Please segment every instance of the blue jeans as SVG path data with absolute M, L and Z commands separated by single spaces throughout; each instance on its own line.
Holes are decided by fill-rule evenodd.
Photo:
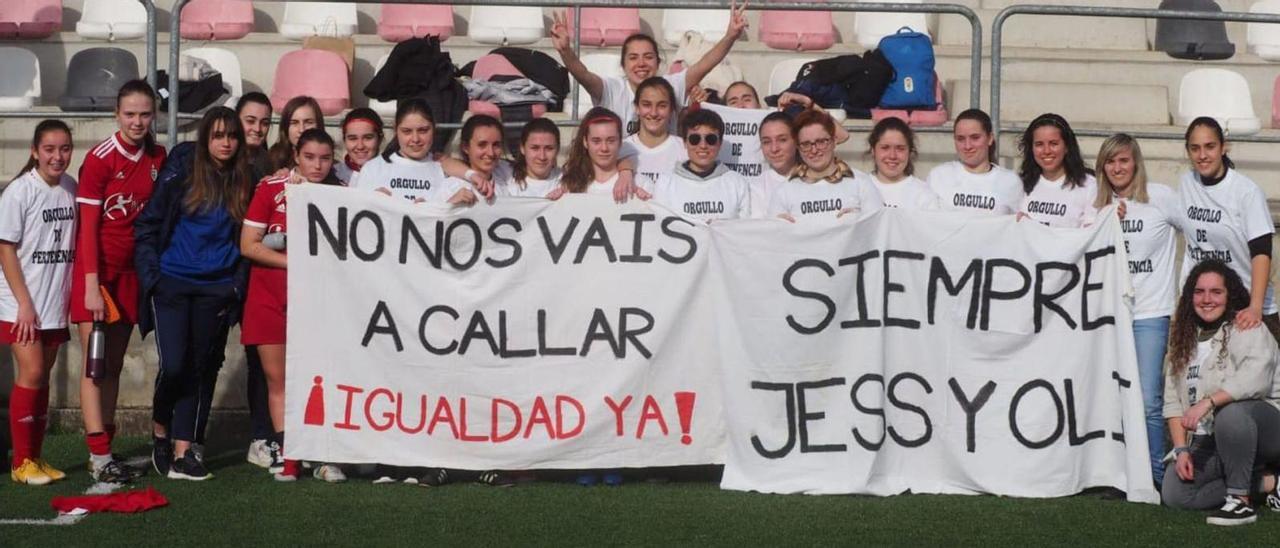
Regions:
M 1133 328 L 1140 382 L 1147 426 L 1147 433 L 1153 478 L 1157 485 L 1162 482 L 1164 471 L 1163 457 L 1165 453 L 1164 446 L 1166 424 L 1163 416 L 1163 365 L 1169 332 L 1170 320 L 1168 316 L 1134 320 Z

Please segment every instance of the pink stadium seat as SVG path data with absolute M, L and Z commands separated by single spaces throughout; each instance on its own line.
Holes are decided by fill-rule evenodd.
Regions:
M 62 0 L 1 0 L 0 5 L 0 39 L 35 39 L 46 38 L 60 31 L 62 26 Z
M 809 50 L 824 50 L 829 48 L 836 42 L 831 13 L 826 11 L 783 11 L 771 10 L 761 13 L 759 39 L 773 49 L 798 51 Z
M 193 0 L 182 9 L 181 28 L 181 37 L 190 40 L 231 40 L 243 38 L 253 30 L 254 18 L 252 2 L 248 0 Z
M 315 98 L 319 104 L 324 115 L 329 116 L 336 115 L 348 107 L 350 102 L 349 77 L 346 63 L 340 55 L 331 51 L 315 49 L 303 49 L 287 53 L 281 57 L 276 69 L 271 100 L 274 109 L 281 110 L 292 97 L 306 95 Z
M 478 59 L 473 69 L 472 76 L 473 80 L 489 80 L 496 76 L 507 76 L 526 77 L 501 54 L 486 54 Z M 467 109 L 474 114 L 486 114 L 497 118 L 501 118 L 500 110 L 497 105 L 489 101 L 471 100 Z M 535 117 L 545 116 L 546 110 L 546 104 L 534 104 L 531 111 Z
M 909 110 L 871 109 L 872 120 L 877 122 L 887 117 L 897 117 L 912 126 L 919 126 L 923 127 L 944 125 L 949 120 L 949 114 L 945 107 L 943 93 L 942 80 L 935 75 L 935 96 L 938 108 L 931 110 Z
M 641 32 L 640 19 L 638 8 L 583 8 L 580 41 L 581 45 L 604 47 L 622 45 L 628 36 Z M 569 28 L 573 29 L 573 20 L 574 10 L 569 9 Z
M 1272 129 L 1280 129 L 1280 76 L 1278 76 L 1274 85 L 1272 111 Z
M 378 35 L 384 40 L 390 42 L 399 42 L 415 37 L 423 37 L 429 35 L 438 35 L 443 42 L 452 36 L 454 29 L 453 9 L 451 5 L 434 4 L 426 5 L 383 4 L 378 26 Z

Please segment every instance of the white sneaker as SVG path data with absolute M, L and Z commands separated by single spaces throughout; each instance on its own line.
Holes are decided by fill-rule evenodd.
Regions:
M 279 445 L 272 441 L 266 443 L 268 458 L 266 467 L 270 473 L 276 474 L 284 471 L 284 461 L 281 449 Z
M 342 471 L 339 466 L 332 464 L 322 464 L 313 469 L 313 478 L 324 481 L 328 483 L 339 483 L 344 482 L 348 479 Z
M 272 462 L 272 458 L 267 439 L 255 439 L 250 444 L 246 456 L 246 460 L 250 463 L 262 468 L 267 468 L 271 466 Z

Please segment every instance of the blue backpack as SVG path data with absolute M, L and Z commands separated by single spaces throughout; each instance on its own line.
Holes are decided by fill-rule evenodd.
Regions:
M 914 31 L 908 27 L 902 27 L 897 33 L 885 36 L 878 44 L 878 49 L 894 68 L 895 74 L 894 78 L 883 94 L 879 105 L 881 108 L 902 109 L 936 109 L 935 92 L 936 76 L 934 51 L 929 37 L 925 34 Z

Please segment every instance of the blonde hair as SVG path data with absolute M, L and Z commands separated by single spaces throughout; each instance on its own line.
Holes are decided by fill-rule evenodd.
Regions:
M 1098 185 L 1098 191 L 1094 204 L 1094 208 L 1101 208 L 1111 203 L 1115 190 L 1114 185 L 1107 174 L 1105 167 L 1107 162 L 1118 154 L 1126 150 L 1131 153 L 1134 163 L 1134 171 L 1132 180 L 1130 184 L 1133 188 L 1131 196 L 1133 200 L 1142 203 L 1148 202 L 1147 179 L 1142 152 L 1136 139 L 1125 133 L 1118 133 L 1106 139 L 1099 150 L 1095 166 L 1096 178 Z

